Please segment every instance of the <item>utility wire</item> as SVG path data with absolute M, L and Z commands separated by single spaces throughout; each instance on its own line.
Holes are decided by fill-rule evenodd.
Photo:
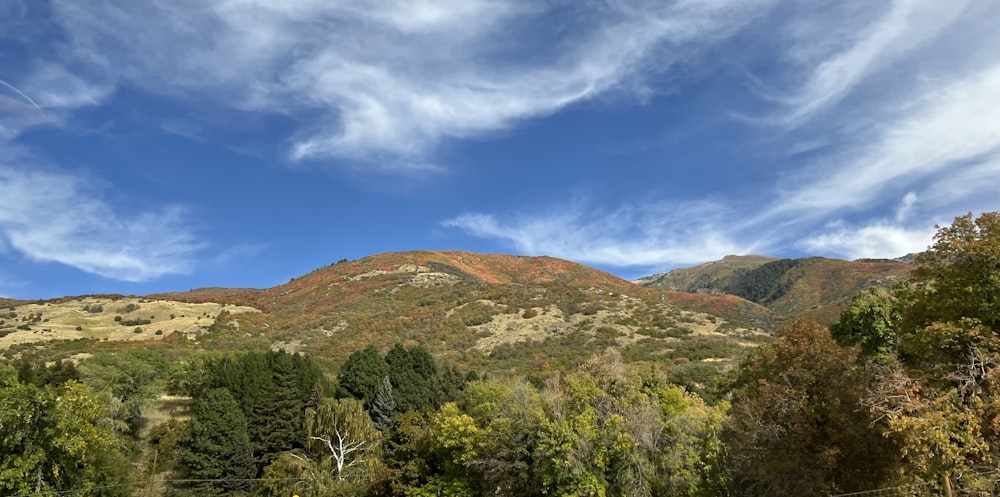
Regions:
M 208 479 L 174 478 L 172 479 L 155 479 L 156 482 L 185 483 L 208 482 L 249 482 L 272 481 L 307 481 L 300 478 L 222 478 Z M 131 486 L 135 483 L 124 483 L 122 484 L 108 485 L 85 488 L 55 491 L 48 491 L 40 494 L 32 491 L 27 493 L 15 494 L 9 497 L 30 497 L 40 495 L 67 495 L 75 493 L 82 493 L 100 490 Z

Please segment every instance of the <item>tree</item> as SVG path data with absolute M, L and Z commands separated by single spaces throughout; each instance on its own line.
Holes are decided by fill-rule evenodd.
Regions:
M 226 481 L 215 481 L 193 482 L 186 486 L 191 495 L 226 495 L 232 492 L 249 490 L 249 480 L 257 475 L 247 425 L 247 421 L 235 398 L 226 388 L 216 388 L 207 391 L 197 401 L 194 417 L 190 422 L 186 435 L 182 443 L 181 463 L 190 479 L 226 479 Z
M 397 344 L 386 354 L 385 361 L 394 390 L 394 396 L 399 410 L 403 412 L 414 410 L 424 411 L 437 406 L 437 397 L 433 382 L 437 372 L 436 362 L 426 349 L 419 347 L 406 348 L 401 344 Z
M 977 320 L 996 333 L 1000 331 L 1000 212 L 988 212 L 973 220 L 971 213 L 956 218 L 951 226 L 939 227 L 934 239 L 934 243 L 929 250 L 918 255 L 914 260 L 919 266 L 910 279 L 913 290 L 910 295 L 912 302 L 904 316 L 904 326 L 913 329 L 928 325 L 933 322 L 956 322 L 964 318 Z
M 0 493 L 7 495 L 50 495 L 71 490 L 89 491 L 96 496 L 126 496 L 132 494 L 128 462 L 116 445 L 114 434 L 104 422 L 108 413 L 102 403 L 87 386 L 71 380 L 60 386 L 37 386 L 18 383 L 14 369 L 0 363 Z
M 120 353 L 116 354 L 100 354 L 83 362 L 79 368 L 83 381 L 103 396 L 111 414 L 111 420 L 117 432 L 123 435 L 137 437 L 141 422 L 141 409 L 153 401 L 162 390 L 159 380 L 163 368 L 156 367 L 152 358 L 132 353 Z
M 798 321 L 780 328 L 774 345 L 761 347 L 741 364 L 736 376 L 732 409 L 723 434 L 730 451 L 735 485 L 739 494 L 747 495 L 822 495 L 832 493 L 857 491 L 885 486 L 895 473 L 896 448 L 892 440 L 882 436 L 883 425 L 861 404 L 867 382 L 863 369 L 856 367 L 857 350 L 836 345 L 826 328 L 814 323 Z
M 830 327 L 831 335 L 839 344 L 845 346 L 858 345 L 862 355 L 883 362 L 895 357 L 898 345 L 897 326 L 901 317 L 898 302 L 888 289 L 876 286 L 859 292 L 853 296 L 851 303 L 841 314 L 839 321 Z
M 899 339 L 899 362 L 883 368 L 865 401 L 873 413 L 886 421 L 886 435 L 900 443 L 901 472 L 908 480 L 922 483 L 940 481 L 944 475 L 966 474 L 965 484 L 985 484 L 976 474 L 994 466 L 994 457 L 1000 450 L 1000 213 L 991 212 L 974 219 L 971 214 L 956 218 L 951 226 L 939 227 L 932 246 L 914 259 L 918 266 L 905 286 L 896 291 L 900 317 L 895 329 Z
M 339 386 L 337 397 L 350 397 L 360 400 L 366 408 L 370 407 L 381 386 L 383 379 L 391 374 L 385 361 L 375 348 L 371 345 L 362 350 L 353 352 L 342 367 L 338 376 Z
M 318 391 L 324 390 L 324 377 L 317 365 L 309 358 L 280 351 L 268 351 L 226 355 L 209 359 L 205 365 L 204 386 L 193 386 L 196 393 L 208 388 L 224 388 L 232 394 L 245 417 L 253 452 L 256 456 L 259 470 L 270 463 L 281 452 L 303 447 L 302 431 L 305 409 L 310 405 L 316 405 Z
M 392 386 L 388 376 L 383 379 L 381 387 L 373 402 L 371 411 L 374 427 L 379 431 L 385 433 L 392 427 L 392 419 L 396 409 L 396 403 L 393 397 Z
M 354 399 L 326 399 L 318 408 L 306 410 L 307 451 L 316 459 L 322 458 L 333 462 L 329 472 L 336 480 L 357 482 L 371 480 L 375 469 L 380 466 L 380 434 L 374 427 L 370 418 L 360 402 Z

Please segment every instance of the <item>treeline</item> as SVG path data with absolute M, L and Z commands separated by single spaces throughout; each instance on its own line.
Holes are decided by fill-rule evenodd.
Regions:
M 125 496 L 137 491 L 158 495 L 543 497 L 754 496 L 836 495 L 891 488 L 911 496 L 944 492 L 948 486 L 960 495 L 998 495 L 996 462 L 1000 456 L 1000 213 L 987 213 L 974 220 L 970 214 L 939 230 L 931 249 L 915 258 L 919 269 L 900 286 L 858 293 L 832 330 L 813 323 L 797 322 L 784 326 L 773 343 L 759 347 L 729 375 L 709 402 L 654 372 L 630 369 L 613 346 L 578 366 L 540 378 L 487 377 L 436 361 L 424 348 L 397 345 L 383 354 L 373 347 L 353 352 L 335 377 L 327 377 L 310 358 L 278 351 L 196 356 L 175 364 L 137 353 L 95 356 L 74 367 L 67 363 L 0 365 L 0 494 Z M 191 419 L 174 418 L 144 433 L 139 409 L 164 390 L 193 398 Z

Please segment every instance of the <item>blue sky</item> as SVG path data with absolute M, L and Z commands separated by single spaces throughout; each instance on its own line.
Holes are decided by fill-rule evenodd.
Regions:
M 894 257 L 927 248 L 935 226 L 961 214 L 1000 209 L 1000 3 L 987 1 L 577 0 L 570 1 L 446 0 L 7 0 L 0 2 L 0 295 L 31 299 L 96 292 L 145 293 L 210 286 L 269 287 L 331 262 L 388 251 L 450 249 L 562 257 L 631 278 L 739 253 L 783 256 Z

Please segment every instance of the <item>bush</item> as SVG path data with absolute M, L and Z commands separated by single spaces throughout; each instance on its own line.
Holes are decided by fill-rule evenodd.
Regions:
M 133 330 L 133 334 L 134 333 L 138 334 L 143 332 L 143 330 L 141 327 L 137 327 Z
M 123 314 L 127 314 L 137 310 L 141 307 L 137 304 L 133 303 L 130 303 L 125 306 L 119 309 L 119 313 Z
M 83 311 L 94 314 L 103 312 L 104 309 L 102 304 L 88 304 L 83 307 Z
M 125 326 L 138 326 L 151 324 L 151 320 L 145 319 L 116 320 L 120 325 Z

